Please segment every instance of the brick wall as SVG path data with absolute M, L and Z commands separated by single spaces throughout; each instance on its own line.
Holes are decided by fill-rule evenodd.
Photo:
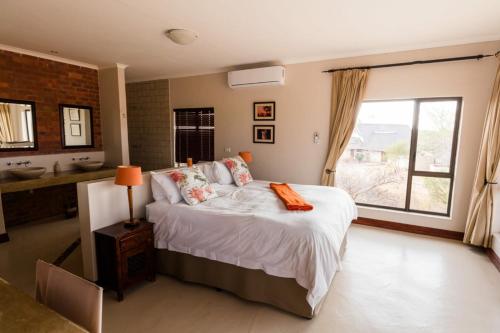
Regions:
M 30 191 L 15 192 L 2 194 L 2 201 L 4 209 L 4 217 L 6 226 L 9 227 L 16 225 L 40 220 L 48 218 L 59 217 L 63 215 L 68 207 L 77 207 L 77 197 L 76 184 L 63 185 L 37 189 Z
M 38 141 L 38 151 L 0 152 L 0 157 L 40 154 L 50 154 L 68 152 L 97 151 L 102 149 L 99 102 L 98 75 L 97 70 L 6 51 L 0 50 L 0 98 L 35 101 Z M 93 107 L 93 119 L 95 148 L 87 149 L 62 149 L 60 133 L 59 104 L 73 104 Z
M 130 83 L 126 85 L 128 123 L 129 143 L 130 159 L 132 164 L 140 165 L 143 170 L 152 170 L 166 168 L 172 166 L 171 145 L 171 121 L 169 103 L 169 80 L 156 80 L 146 82 Z

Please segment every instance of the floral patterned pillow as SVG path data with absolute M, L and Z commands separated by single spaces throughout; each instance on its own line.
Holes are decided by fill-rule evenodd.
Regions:
M 248 167 L 244 160 L 239 156 L 235 156 L 237 157 L 223 159 L 223 162 L 230 171 L 237 186 L 243 186 L 249 183 L 253 180 Z
M 170 172 L 169 175 L 179 188 L 182 196 L 189 205 L 195 205 L 218 196 L 212 185 L 208 181 L 206 177 L 197 166 L 192 166 L 194 167 L 175 170 Z

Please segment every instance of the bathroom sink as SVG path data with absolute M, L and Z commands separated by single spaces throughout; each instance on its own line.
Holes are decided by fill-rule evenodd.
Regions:
M 21 179 L 34 179 L 38 178 L 43 175 L 46 171 L 46 167 L 22 167 L 24 168 L 19 168 L 9 169 L 8 172 L 14 176 Z
M 82 161 L 74 164 L 80 169 L 84 171 L 93 171 L 98 170 L 102 167 L 104 163 L 99 161 Z

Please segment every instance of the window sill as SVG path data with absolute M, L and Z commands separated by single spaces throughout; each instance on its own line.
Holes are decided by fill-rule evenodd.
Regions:
M 408 217 L 423 218 L 433 220 L 438 220 L 444 222 L 452 222 L 452 216 L 445 216 L 429 214 L 415 212 L 411 212 L 398 210 L 394 210 L 385 208 L 373 207 L 365 206 L 356 204 L 357 209 L 358 207 L 358 212 L 362 211 L 373 212 L 378 213 L 385 216 L 392 215 L 395 220 L 398 216 L 403 217 Z M 363 217 L 371 218 L 373 216 L 361 216 Z M 360 216 L 364 214 L 359 214 Z M 398 222 L 397 220 L 393 222 Z

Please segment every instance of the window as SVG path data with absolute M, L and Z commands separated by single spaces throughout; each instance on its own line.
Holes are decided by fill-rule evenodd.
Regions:
M 214 108 L 192 108 L 188 109 L 174 109 L 175 121 L 175 163 L 186 163 L 187 158 L 191 157 L 194 163 L 201 161 L 210 161 L 214 160 Z
M 454 177 L 456 149 L 461 106 L 461 98 L 429 98 L 423 99 L 363 102 L 361 107 L 353 134 L 347 147 L 338 163 L 336 177 L 336 184 L 351 194 L 357 204 L 361 205 L 440 215 L 449 216 Z

